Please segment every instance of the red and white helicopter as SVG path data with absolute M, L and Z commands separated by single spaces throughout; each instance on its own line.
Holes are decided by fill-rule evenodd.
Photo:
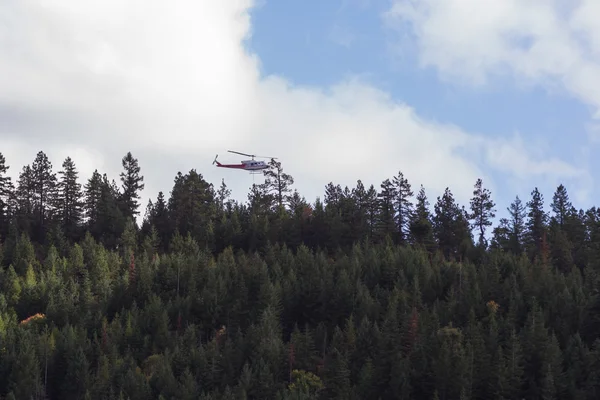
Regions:
M 262 158 L 277 159 L 274 157 L 265 157 L 253 155 L 242 153 L 235 151 L 228 150 L 228 152 L 237 154 L 249 157 L 251 157 L 251 160 L 244 160 L 239 164 L 222 164 L 217 161 L 218 153 L 213 162 L 213 166 L 215 163 L 218 167 L 225 168 L 240 169 L 248 171 L 252 174 L 260 174 L 260 171 L 269 168 L 269 165 L 263 161 L 258 161 L 254 160 L 255 157 Z

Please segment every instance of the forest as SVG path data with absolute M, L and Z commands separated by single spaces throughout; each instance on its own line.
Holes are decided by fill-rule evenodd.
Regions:
M 224 180 L 215 186 L 195 170 L 176 173 L 170 194 L 159 193 L 145 206 L 139 203 L 145 180 L 139 162 L 130 151 L 123 157 L 120 177 L 111 177 L 97 170 L 83 183 L 71 157 L 58 167 L 41 151 L 10 180 L 10 154 L 0 154 L 0 399 L 131 399 L 212 399 L 366 399 L 505 400 L 599 399 L 600 389 L 600 208 L 577 209 L 561 183 L 548 201 L 536 187 L 528 199 L 515 198 L 506 208 L 509 216 L 495 221 L 498 206 L 480 178 L 474 184 L 470 204 L 458 204 L 449 187 L 438 199 L 428 199 L 425 189 L 409 182 L 402 172 L 376 186 L 357 181 L 353 189 L 329 182 L 322 197 L 308 202 L 294 187 L 294 178 L 272 159 L 261 183 L 251 186 L 246 202 L 233 201 Z

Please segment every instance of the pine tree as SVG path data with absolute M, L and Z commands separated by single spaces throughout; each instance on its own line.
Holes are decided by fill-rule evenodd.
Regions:
M 151 206 L 147 216 L 147 223 L 156 229 L 159 239 L 159 247 L 165 250 L 171 236 L 172 232 L 171 220 L 169 214 L 168 206 L 162 191 L 159 191 L 155 204 L 148 200 Z
M 375 231 L 377 225 L 378 209 L 378 194 L 373 184 L 371 184 L 368 189 L 366 195 L 365 199 L 365 203 L 367 219 L 367 224 L 369 228 L 369 237 L 372 238 L 374 237 Z
M 96 168 L 88 180 L 84 188 L 85 189 L 84 196 L 85 196 L 84 203 L 84 207 L 86 222 L 88 228 L 95 225 L 98 219 L 98 206 L 101 200 L 102 192 L 102 176 Z
M 78 173 L 75 164 L 71 158 L 67 156 L 62 165 L 63 170 L 59 172 L 62 177 L 58 185 L 59 195 L 58 194 L 60 215 L 63 230 L 66 236 L 72 240 L 78 236 L 80 227 L 83 219 L 83 194 L 81 189 L 81 185 L 78 181 Z
M 410 219 L 409 224 L 410 233 L 413 241 L 422 245 L 429 244 L 429 245 L 433 244 L 433 228 L 429 208 L 429 202 L 426 195 L 424 187 L 421 185 L 419 192 L 416 197 L 416 204 L 415 209 Z
M 343 195 L 342 191 L 342 187 L 338 184 L 334 186 L 333 182 L 329 182 L 326 186 L 325 189 L 324 202 L 325 206 L 330 206 L 339 207 L 340 202 Z
M 0 201 L 4 201 L 5 205 L 7 203 L 13 189 L 14 189 L 11 177 L 7 175 L 10 166 L 6 164 L 6 160 L 3 154 L 0 151 Z
M 568 214 L 572 207 L 567 191 L 564 185 L 560 184 L 557 188 L 553 196 L 553 201 L 551 204 L 552 211 L 555 213 L 554 217 L 561 229 L 564 228 Z
M 264 184 L 260 185 L 253 184 L 248 195 L 248 203 L 250 211 L 253 215 L 266 217 L 266 216 L 272 209 L 274 202 L 274 196 L 268 193 L 268 190 Z
M 303 215 L 305 208 L 309 206 L 305 198 L 299 193 L 297 189 L 295 189 L 292 194 L 288 199 L 289 203 L 290 212 L 300 219 Z
M 513 251 L 512 238 L 513 238 L 512 231 L 509 220 L 506 218 L 501 218 L 498 225 L 493 230 L 492 237 L 492 241 L 489 248 L 497 249 L 501 249 L 507 251 Z
M 510 249 L 515 254 L 520 254 L 524 248 L 525 237 L 524 236 L 526 232 L 525 219 L 527 212 L 525 206 L 517 195 L 515 199 L 507 209 L 509 211 L 511 219 L 509 224 L 510 228 Z
M 170 218 L 173 224 L 173 229 L 177 229 L 181 235 L 185 236 L 189 233 L 197 240 L 202 243 L 202 247 L 211 241 L 211 234 L 212 226 L 216 213 L 216 206 L 215 195 L 212 184 L 208 183 L 201 174 L 192 169 L 185 175 L 179 173 L 175 179 L 175 183 L 172 190 L 168 206 Z
M 393 178 L 393 183 L 395 187 L 397 195 L 396 204 L 396 218 L 399 235 L 399 242 L 403 244 L 406 242 L 409 234 L 409 223 L 413 209 L 413 205 L 410 199 L 413 195 L 410 183 L 408 181 L 404 176 L 402 172 L 399 172 L 397 176 Z
M 100 185 L 100 196 L 97 205 L 97 218 L 94 225 L 90 231 L 98 238 L 102 238 L 103 243 L 108 247 L 115 248 L 124 229 L 126 219 L 119 206 L 119 199 L 122 198 L 115 180 L 110 181 L 107 175 L 103 173 Z
M 475 227 L 479 232 L 479 244 L 482 246 L 487 246 L 487 241 L 485 237 L 485 230 L 492 225 L 492 220 L 495 216 L 495 204 L 491 198 L 491 193 L 488 189 L 484 188 L 483 189 L 482 178 L 477 179 L 470 204 L 471 210 L 470 219 L 472 220 Z
M 382 238 L 388 235 L 392 238 L 395 239 L 397 231 L 396 226 L 396 199 L 398 195 L 397 190 L 393 183 L 388 178 L 381 183 L 381 190 L 378 195 L 379 203 L 379 233 Z
M 57 182 L 56 175 L 52 170 L 52 164 L 45 153 L 43 151 L 39 151 L 33 163 L 31 168 L 33 180 L 35 205 L 35 210 L 37 218 L 38 228 L 38 235 L 43 234 L 44 227 L 46 220 L 52 217 L 55 210 L 57 190 Z M 38 238 L 43 236 L 35 236 Z
M 129 152 L 122 158 L 122 166 L 124 171 L 120 173 L 120 177 L 122 184 L 122 191 L 121 198 L 123 209 L 123 213 L 125 217 L 134 217 L 140 213 L 138 210 L 139 206 L 140 193 L 145 187 L 144 178 L 140 173 L 141 169 L 137 159 L 133 157 L 131 152 Z
M 221 185 L 217 191 L 218 207 L 219 214 L 222 214 L 226 209 L 230 208 L 231 204 L 228 201 L 231 195 L 231 189 L 229 189 L 225 183 L 224 179 L 222 179 Z
M 31 234 L 35 215 L 34 216 L 35 194 L 35 182 L 32 169 L 30 165 L 27 165 L 22 168 L 17 181 L 16 195 L 18 230 Z
M 6 201 L 9 194 L 9 191 L 11 187 L 11 177 L 6 176 L 8 171 L 10 167 L 6 164 L 6 160 L 4 155 L 0 151 L 0 201 L 2 200 Z
M 351 230 L 355 233 L 355 237 L 359 240 L 365 237 L 369 230 L 367 210 L 368 212 L 368 202 L 367 191 L 362 181 L 357 179 L 356 187 L 352 191 L 352 198 L 354 206 L 354 214 L 352 217 L 352 226 Z
M 527 236 L 530 252 L 535 255 L 541 256 L 542 252 L 542 246 L 546 233 L 547 215 L 544 209 L 544 201 L 543 196 L 536 187 L 531 193 L 532 199 L 527 204 L 529 210 L 528 213 L 528 219 L 526 224 L 527 228 Z
M 294 183 L 294 180 L 292 176 L 284 172 L 282 167 L 281 162 L 275 161 L 275 159 L 271 159 L 269 163 L 269 168 L 264 170 L 265 182 L 264 184 L 266 192 L 274 196 L 280 209 L 284 207 L 284 203 L 288 200 L 289 193 L 291 193 L 291 187 Z
M 434 209 L 435 213 L 433 217 L 433 221 L 434 231 L 440 248 L 446 257 L 452 256 L 457 257 L 461 252 L 465 240 L 470 239 L 470 230 L 468 224 L 468 213 L 456 203 L 453 194 L 447 187 L 442 197 L 438 197 Z
M 0 242 L 4 239 L 8 233 L 10 217 L 12 213 L 9 206 L 12 198 L 14 188 L 11 177 L 6 175 L 10 167 L 6 163 L 4 155 L 0 152 Z
M 41 384 L 38 358 L 35 353 L 35 347 L 26 339 L 27 342 L 21 344 L 17 355 L 15 364 L 10 373 L 8 389 L 14 392 L 16 398 L 20 399 L 37 398 L 41 392 Z

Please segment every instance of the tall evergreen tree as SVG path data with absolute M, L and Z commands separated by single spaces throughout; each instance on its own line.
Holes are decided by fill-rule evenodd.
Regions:
M 375 230 L 377 225 L 378 209 L 378 194 L 373 183 L 368 188 L 365 199 L 365 204 L 367 215 L 367 222 L 369 229 L 369 237 L 373 238 L 375 234 Z
M 467 244 L 463 241 L 470 239 L 470 231 L 468 223 L 468 215 L 464 209 L 457 204 L 450 189 L 446 188 L 444 194 L 438 198 L 434 208 L 435 213 L 433 219 L 434 232 L 441 250 L 446 257 L 455 257 L 462 253 L 461 249 Z
M 17 208 L 17 214 L 19 230 L 32 234 L 32 229 L 35 217 L 34 213 L 35 203 L 35 179 L 31 165 L 25 165 L 19 174 L 17 182 L 16 196 Z
M 409 233 L 409 223 L 413 209 L 413 205 L 410 199 L 413 195 L 410 183 L 408 181 L 404 176 L 402 172 L 399 172 L 397 176 L 393 178 L 393 183 L 396 189 L 397 196 L 396 203 L 396 218 L 399 235 L 399 242 L 403 244 L 406 243 Z
M 413 241 L 422 245 L 430 244 L 430 247 L 433 243 L 433 227 L 429 210 L 429 204 L 424 187 L 421 185 L 418 193 L 416 197 L 416 204 L 414 212 L 411 217 L 409 222 L 410 232 Z
M 554 215 L 550 218 L 548 231 L 549 235 L 550 250 L 553 260 L 553 264 L 560 270 L 564 272 L 569 271 L 575 266 L 575 260 L 573 256 L 574 251 L 577 247 L 578 253 L 582 253 L 579 244 L 575 246 L 571 239 L 572 238 L 579 241 L 583 240 L 585 236 L 578 228 L 582 223 L 577 224 L 578 214 L 571 203 L 566 189 L 564 185 L 560 184 L 557 188 L 553 196 L 553 200 L 550 206 Z
M 269 168 L 264 170 L 265 181 L 264 185 L 267 193 L 273 195 L 277 202 L 279 208 L 282 208 L 287 201 L 289 195 L 292 191 L 291 187 L 294 183 L 294 180 L 292 176 L 284 172 L 281 162 L 272 159 L 269 163 Z
M 512 239 L 514 237 L 512 229 L 510 225 L 510 221 L 506 218 L 501 218 L 498 225 L 493 230 L 492 243 L 491 241 L 490 247 L 496 249 L 500 249 L 508 251 L 514 252 L 514 248 Z
M 231 203 L 228 201 L 231 195 L 231 189 L 229 189 L 223 178 L 221 184 L 216 194 L 216 197 L 218 201 L 218 209 L 220 215 L 227 209 L 231 207 Z
M 52 164 L 45 153 L 43 151 L 39 151 L 32 165 L 33 182 L 34 188 L 35 210 L 37 218 L 38 228 L 43 230 L 46 220 L 54 216 L 55 208 L 57 203 L 56 199 L 57 193 L 57 180 L 56 175 L 52 169 Z
M 4 204 L 8 204 L 8 198 L 12 189 L 12 181 L 10 176 L 7 176 L 7 173 L 10 167 L 6 164 L 6 160 L 4 155 L 0 151 L 0 200 Z
M 495 204 L 492 199 L 490 190 L 483 187 L 482 179 L 478 178 L 475 184 L 475 188 L 473 192 L 473 197 L 470 202 L 471 212 L 469 216 L 472 221 L 474 226 L 479 232 L 479 243 L 482 247 L 487 245 L 487 241 L 485 237 L 485 230 L 492 225 L 492 220 L 495 216 Z
M 169 213 L 168 205 L 164 197 L 164 193 L 160 190 L 155 203 L 149 200 L 144 221 L 143 229 L 142 230 L 144 234 L 150 235 L 153 229 L 156 230 L 158 240 L 157 245 L 159 248 L 165 251 L 167 250 L 167 246 L 173 233 L 173 229 Z
M 272 209 L 275 202 L 274 200 L 274 196 L 267 191 L 266 185 L 262 184 L 258 185 L 257 184 L 253 184 L 248 195 L 248 199 L 249 209 L 252 214 L 266 217 Z
M 343 195 L 343 190 L 340 184 L 334 185 L 333 182 L 329 182 L 325 187 L 325 191 L 324 200 L 325 206 L 332 206 L 338 209 Z
M 68 156 L 62 164 L 62 169 L 59 173 L 61 177 L 58 187 L 59 192 L 58 199 L 60 213 L 60 217 L 63 231 L 68 238 L 72 240 L 78 237 L 83 218 L 83 195 L 81 185 L 78 181 L 78 173 L 74 161 Z
M 510 249 L 515 254 L 520 254 L 524 249 L 525 236 L 526 230 L 525 219 L 527 215 L 526 207 L 518 196 L 514 200 L 507 209 L 510 215 L 510 220 L 509 224 L 510 228 Z
M 542 253 L 543 245 L 546 236 L 547 220 L 547 214 L 544 209 L 544 201 L 543 196 L 536 186 L 531 194 L 532 198 L 527 204 L 528 210 L 527 231 L 528 245 L 531 253 L 540 256 Z
M 102 196 L 102 176 L 96 168 L 88 180 L 84 188 L 85 189 L 84 194 L 85 198 L 84 201 L 84 208 L 87 226 L 92 226 L 98 222 L 98 209 Z
M 369 201 L 368 193 L 362 181 L 357 179 L 356 187 L 352 189 L 351 198 L 352 196 L 352 202 L 354 206 L 353 210 L 353 214 L 351 218 L 351 231 L 355 234 L 354 237 L 358 240 L 365 237 L 369 231 L 369 221 L 368 217 Z
M 100 186 L 100 195 L 97 207 L 97 218 L 95 227 L 92 231 L 110 248 L 114 248 L 118 243 L 124 229 L 127 218 L 123 213 L 120 207 L 119 199 L 123 198 L 115 181 L 108 178 L 107 174 L 103 174 Z
M 216 208 L 215 195 L 212 184 L 208 183 L 201 174 L 192 169 L 185 175 L 179 173 L 176 178 L 171 194 L 168 207 L 173 223 L 174 228 L 178 230 L 180 234 L 185 236 L 189 233 L 197 240 L 204 244 L 207 244 L 212 241 Z
M 398 235 L 398 231 L 396 227 L 396 201 L 398 194 L 396 188 L 390 179 L 386 179 L 381 184 L 381 190 L 378 194 L 379 204 L 379 234 L 384 238 L 387 234 L 394 240 Z
M 129 152 L 122 158 L 122 166 L 124 170 L 120 173 L 120 177 L 122 184 L 122 192 L 121 196 L 123 207 L 123 214 L 127 217 L 134 217 L 139 214 L 139 206 L 140 192 L 145 188 L 144 178 L 140 173 L 141 169 L 138 162 L 138 159 L 134 158 L 131 152 Z
M 553 196 L 553 201 L 551 204 L 551 208 L 554 213 L 554 218 L 558 224 L 561 229 L 564 228 L 568 215 L 571 210 L 572 206 L 566 189 L 564 185 L 560 184 L 557 188 Z
M 6 160 L 3 154 L 0 151 L 0 240 L 4 239 L 8 233 L 9 223 L 11 211 L 9 207 L 13 193 L 14 188 L 11 177 L 6 175 L 10 167 L 6 164 Z

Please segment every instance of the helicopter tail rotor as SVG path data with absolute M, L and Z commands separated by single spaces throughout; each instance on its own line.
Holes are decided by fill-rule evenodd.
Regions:
M 212 165 L 213 163 L 213 165 L 217 163 L 217 161 L 218 153 L 215 157 L 215 160 L 214 158 Z

